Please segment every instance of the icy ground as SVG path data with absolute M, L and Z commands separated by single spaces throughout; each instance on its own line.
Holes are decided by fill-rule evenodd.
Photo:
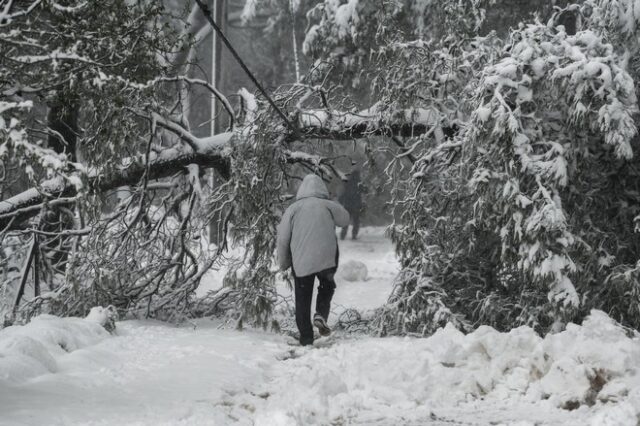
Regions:
M 117 323 L 117 334 L 110 335 L 92 319 L 70 319 L 42 316 L 23 327 L 11 327 L 0 331 L 0 425 L 291 425 L 508 425 L 521 426 L 548 425 L 637 426 L 640 412 L 640 339 L 630 336 L 603 313 L 595 311 L 582 326 L 570 326 L 564 332 L 542 339 L 525 327 L 503 334 L 484 326 L 466 337 L 449 326 L 427 339 L 334 337 L 309 349 L 290 346 L 284 336 L 258 331 L 238 331 L 220 328 L 218 323 L 204 319 L 189 326 L 178 327 L 151 321 L 124 321 Z M 372 308 L 385 301 L 397 266 L 390 245 L 377 230 L 368 230 L 359 242 L 345 241 L 341 246 L 342 261 L 357 260 L 367 264 L 369 280 L 362 282 L 338 281 L 336 312 L 351 307 Z M 217 277 L 212 274 L 207 285 L 214 288 Z

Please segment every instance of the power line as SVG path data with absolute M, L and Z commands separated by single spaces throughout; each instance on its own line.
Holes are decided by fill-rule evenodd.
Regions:
M 297 129 L 279 107 L 275 103 L 245 64 L 215 21 L 208 6 L 201 0 L 196 0 L 196 2 L 209 23 L 215 30 L 223 42 L 227 47 L 239 64 L 261 93 L 266 98 L 269 103 L 276 111 L 290 129 L 295 133 L 297 133 Z

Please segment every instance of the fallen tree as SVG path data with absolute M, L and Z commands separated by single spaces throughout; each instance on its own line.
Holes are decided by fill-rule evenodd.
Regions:
M 196 165 L 203 169 L 213 169 L 225 180 L 230 177 L 229 149 L 234 136 L 234 132 L 226 132 L 212 137 L 198 138 L 177 123 L 154 116 L 156 123 L 186 141 L 187 147 L 180 145 L 151 154 L 148 159 L 141 155 L 132 159 L 128 158 L 123 161 L 126 166 L 116 167 L 107 174 L 90 170 L 85 173 L 86 193 L 100 193 L 115 190 L 121 186 L 136 186 L 144 179 L 151 181 L 170 177 L 177 173 L 186 173 L 189 165 Z M 359 114 L 325 110 L 309 110 L 299 113 L 297 132 L 285 131 L 281 139 L 289 143 L 306 139 L 329 139 L 335 141 L 346 141 L 375 136 L 400 137 L 416 137 L 430 133 L 445 134 L 431 113 L 421 110 L 408 110 L 401 114 L 409 120 L 405 122 L 388 122 L 379 115 L 366 111 Z M 71 204 L 77 201 L 78 189 L 83 190 L 84 185 L 77 185 L 78 181 L 63 177 L 43 181 L 37 188 L 32 188 L 0 202 L 0 229 L 7 231 L 23 227 L 25 221 L 35 216 L 46 206 Z M 324 159 L 307 154 L 287 152 L 284 160 L 289 163 L 306 163 L 320 165 Z M 417 117 L 416 121 L 410 121 L 411 117 Z
M 170 148 L 162 151 L 157 155 L 152 156 L 147 164 L 139 157 L 131 161 L 129 165 L 106 176 L 96 173 L 89 172 L 85 182 L 89 192 L 99 193 L 114 190 L 123 186 L 134 186 L 139 184 L 143 178 L 150 180 L 156 180 L 170 177 L 178 173 L 185 173 L 189 165 L 196 165 L 205 169 L 214 168 L 223 178 L 228 179 L 230 174 L 228 160 L 222 152 L 221 145 L 225 145 L 232 137 L 232 133 L 226 133 L 206 140 L 198 151 L 186 151 L 182 149 Z M 0 228 L 6 231 L 17 229 L 24 226 L 24 222 L 35 216 L 48 205 L 72 204 L 77 202 L 78 189 L 82 190 L 82 186 L 75 185 L 68 179 L 60 177 L 42 182 L 37 188 L 32 188 L 0 202 Z

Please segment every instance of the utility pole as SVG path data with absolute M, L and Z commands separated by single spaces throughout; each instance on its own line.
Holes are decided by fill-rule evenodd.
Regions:
M 211 44 L 211 62 L 210 79 L 211 83 L 215 88 L 224 92 L 222 85 L 222 46 L 220 38 L 216 31 L 212 31 Z M 219 245 L 224 237 L 222 228 L 223 224 L 223 218 L 216 215 L 209 224 L 209 234 L 210 242 L 214 244 Z M 211 0 L 211 10 L 216 22 L 223 28 L 226 26 L 226 4 L 225 0 Z M 221 124 L 221 120 L 217 120 L 218 110 L 218 103 L 216 97 L 211 94 L 210 107 L 210 136 L 220 133 Z M 209 184 L 213 187 L 217 185 L 215 171 L 211 171 L 209 175 Z
M 212 31 L 211 56 L 211 83 L 216 89 L 220 89 L 222 80 L 221 69 L 221 59 L 222 47 L 220 38 L 216 31 Z M 225 0 L 211 0 L 211 9 L 216 21 L 221 27 L 225 27 Z M 211 96 L 211 102 L 210 129 L 210 133 L 212 136 L 219 132 L 219 124 L 217 119 L 216 121 L 217 111 L 217 100 L 215 96 Z

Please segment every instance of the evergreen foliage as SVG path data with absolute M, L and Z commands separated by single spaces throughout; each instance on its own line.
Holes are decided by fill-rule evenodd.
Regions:
M 376 111 L 382 118 L 406 113 L 408 107 L 414 115 L 430 117 L 432 132 L 404 140 L 404 158 L 410 153 L 416 160 L 408 171 L 405 162 L 397 161 L 389 174 L 395 184 L 397 223 L 390 229 L 403 267 L 392 296 L 375 322 L 380 332 L 429 334 L 449 320 L 467 329 L 484 323 L 505 330 L 525 323 L 543 332 L 564 321 L 578 321 L 593 308 L 604 309 L 625 324 L 639 327 L 637 288 L 638 235 L 634 233 L 634 220 L 638 215 L 638 182 L 635 162 L 637 105 L 634 62 L 636 56 L 634 4 L 604 0 L 569 6 L 555 14 L 546 24 L 535 21 L 518 25 L 504 42 L 492 36 L 478 36 L 488 3 L 427 2 L 433 10 L 419 8 L 419 2 L 394 2 L 395 9 L 368 14 L 368 4 L 324 2 L 324 17 L 306 40 L 320 46 L 320 55 L 351 54 L 357 63 L 363 56 L 357 52 L 369 52 L 369 78 L 376 83 Z M 575 18 L 577 33 L 569 34 L 563 24 L 569 14 Z M 447 25 L 431 25 L 426 34 L 419 23 L 429 20 Z M 402 16 L 403 32 L 392 26 Z M 460 130 L 453 137 L 449 131 L 454 126 Z

